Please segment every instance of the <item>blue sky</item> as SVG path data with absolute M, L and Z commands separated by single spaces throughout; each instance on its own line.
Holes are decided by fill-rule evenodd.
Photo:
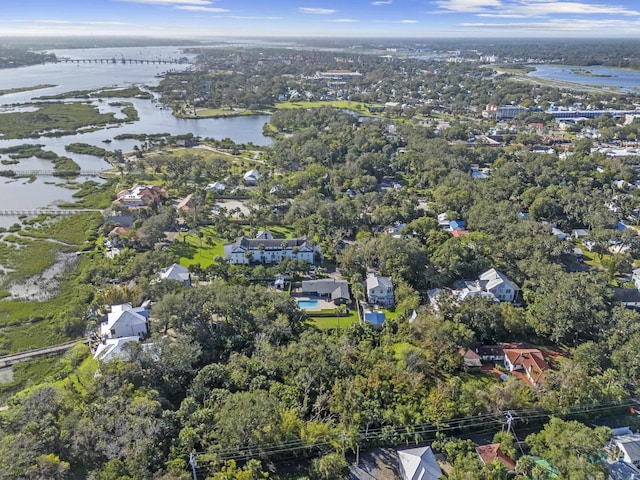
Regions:
M 585 0 L 563 1 L 530 0 L 200 0 L 1 0 L 0 35 L 136 35 L 169 37 L 272 36 L 342 36 L 415 37 L 620 37 L 640 38 L 640 2 L 636 0 Z

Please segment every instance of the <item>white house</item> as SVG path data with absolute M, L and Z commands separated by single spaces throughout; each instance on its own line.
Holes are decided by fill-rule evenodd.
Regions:
M 366 280 L 366 288 L 367 298 L 370 303 L 372 303 L 384 306 L 390 306 L 394 304 L 394 293 L 392 279 L 391 277 L 379 276 L 373 273 L 369 273 Z
M 219 182 L 214 182 L 216 183 L 209 184 L 205 187 L 205 191 L 208 192 L 224 192 L 226 188 L 227 187 L 223 184 Z
M 498 300 L 506 302 L 512 302 L 515 300 L 518 287 L 508 279 L 505 275 L 493 268 L 480 275 L 479 282 L 484 291 L 492 293 Z
M 100 333 L 102 338 L 114 338 L 133 337 L 144 338 L 148 333 L 148 311 L 143 307 L 134 308 L 128 303 L 126 304 L 111 306 L 111 311 L 107 317 L 107 321 L 101 324 Z
M 158 272 L 158 276 L 160 280 L 172 280 L 177 281 L 181 283 L 185 286 L 191 286 L 191 278 L 189 270 L 187 268 L 176 263 L 175 263 L 169 267 L 162 269 Z
M 257 238 L 254 239 L 243 236 L 237 238 L 235 242 L 224 245 L 224 259 L 233 264 L 243 264 L 247 265 L 252 262 L 263 263 L 278 263 L 286 258 L 290 258 L 300 261 L 305 261 L 314 264 L 317 247 L 311 245 L 308 237 L 302 237 L 294 239 L 280 239 L 274 238 L 270 232 L 260 232 Z
M 439 480 L 443 475 L 431 447 L 423 447 L 397 451 L 400 465 L 400 471 L 402 480 Z
M 134 336 L 129 337 L 115 338 L 109 338 L 102 341 L 97 347 L 93 357 L 96 360 L 106 362 L 116 358 L 124 358 L 126 353 L 123 349 L 123 346 L 131 342 L 138 342 L 140 337 Z
M 636 434 L 614 436 L 613 441 L 622 454 L 624 461 L 637 467 L 640 466 L 640 435 Z
M 640 290 L 640 268 L 637 268 L 633 270 L 632 275 L 632 279 L 636 288 L 636 289 Z
M 258 185 L 258 181 L 261 177 L 258 171 L 254 169 L 247 171 L 244 175 L 244 180 L 245 186 L 256 186 Z

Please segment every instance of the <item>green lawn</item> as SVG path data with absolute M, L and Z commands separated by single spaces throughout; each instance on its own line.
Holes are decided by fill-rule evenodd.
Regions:
M 180 264 L 187 267 L 198 263 L 203 269 L 215 263 L 214 260 L 217 256 L 224 256 L 224 244 L 229 242 L 219 237 L 218 237 L 213 227 L 204 227 L 200 229 L 203 234 L 202 238 L 198 237 L 195 233 L 191 232 L 183 233 L 178 234 L 174 243 L 171 248 L 173 252 L 180 256 Z
M 365 104 L 361 102 L 349 101 L 297 101 L 293 102 L 289 102 L 277 103 L 275 106 L 276 109 L 286 109 L 309 108 L 319 108 L 325 106 L 331 106 L 337 108 L 351 110 L 364 115 L 369 115 L 370 113 Z
M 328 329 L 345 328 L 359 321 L 358 313 L 357 310 L 352 310 L 348 316 L 338 317 L 314 317 L 311 313 L 309 316 L 312 324 L 318 328 L 322 330 Z

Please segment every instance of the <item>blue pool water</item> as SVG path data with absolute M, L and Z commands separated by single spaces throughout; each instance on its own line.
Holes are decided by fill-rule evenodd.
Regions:
M 316 300 L 297 300 L 297 303 L 300 308 L 305 309 L 318 308 L 318 301 Z

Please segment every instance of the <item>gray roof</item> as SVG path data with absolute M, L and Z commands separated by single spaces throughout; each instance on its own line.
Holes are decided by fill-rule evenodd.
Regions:
M 611 480 L 640 480 L 640 472 L 634 467 L 625 462 L 621 461 L 617 461 L 617 462 L 607 465 L 609 472 Z
M 302 292 L 316 293 L 322 296 L 331 295 L 332 300 L 343 299 L 350 300 L 350 296 L 348 287 L 348 283 L 346 280 L 324 279 L 320 279 L 318 280 L 310 280 L 302 281 Z
M 286 242 L 288 248 L 293 248 L 295 247 L 300 248 L 304 247 L 313 248 L 309 245 L 309 241 L 308 237 L 302 237 L 294 239 L 256 239 L 243 236 L 237 238 L 232 244 L 235 248 L 240 247 L 247 249 L 258 249 L 262 244 L 266 250 L 281 250 L 283 242 Z
M 640 435 L 625 435 L 614 438 L 615 443 L 622 451 L 628 455 L 629 459 L 634 463 L 640 462 Z
M 397 451 L 400 462 L 402 476 L 403 480 L 439 480 L 442 476 L 442 472 L 433 453 L 431 447 L 424 447 Z
M 502 284 L 510 285 L 514 290 L 518 288 L 505 276 L 505 275 L 493 268 L 480 275 L 479 280 L 485 285 L 483 285 L 486 290 L 490 290 Z
M 183 282 L 190 279 L 190 274 L 187 268 L 176 263 L 175 263 L 169 267 L 162 269 L 157 274 L 163 279 L 180 281 Z
M 367 276 L 366 282 L 366 286 L 367 290 L 370 290 L 378 287 L 379 286 L 386 289 L 389 288 L 393 288 L 392 277 L 381 276 L 371 273 Z

